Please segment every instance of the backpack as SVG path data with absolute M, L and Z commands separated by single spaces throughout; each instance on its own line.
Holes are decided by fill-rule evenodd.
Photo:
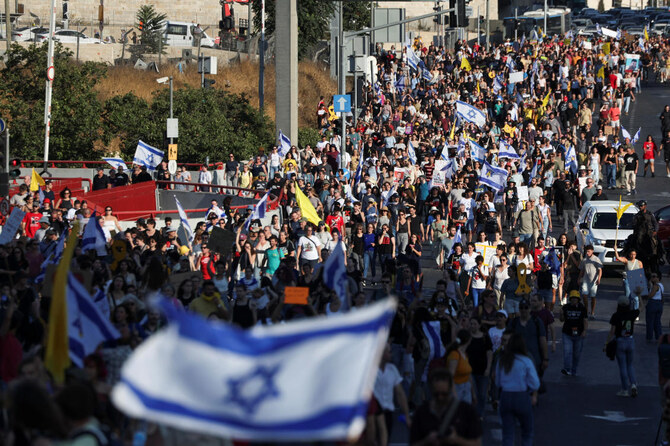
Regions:
M 666 379 L 670 379 L 670 335 L 665 334 L 661 336 L 661 341 L 658 347 L 659 366 L 659 370 L 662 377 Z

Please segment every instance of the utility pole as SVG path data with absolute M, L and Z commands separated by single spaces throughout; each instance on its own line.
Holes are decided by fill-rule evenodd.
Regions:
M 169 76 L 169 88 L 170 104 L 170 108 L 169 113 L 170 111 L 170 119 L 173 119 L 173 76 Z M 170 144 L 173 144 L 173 139 L 174 138 L 170 137 Z
M 480 7 L 478 4 L 477 9 L 477 45 L 480 46 L 480 28 L 481 24 L 480 15 Z
M 339 86 L 339 94 L 343 95 L 346 94 L 346 60 L 344 52 L 345 52 L 344 29 L 344 9 L 343 2 L 339 1 L 339 43 L 340 48 L 339 55 L 340 59 Z M 343 111 L 341 114 L 341 126 L 340 159 L 340 168 L 344 169 L 344 145 L 346 130 L 346 116 Z
M 516 42 L 518 39 L 518 8 L 515 8 L 515 22 L 514 31 L 515 35 L 514 38 Z
M 547 27 L 547 22 L 548 8 L 548 4 L 547 0 L 544 0 L 544 23 L 543 34 L 545 34 L 548 32 Z M 543 36 L 539 36 L 540 38 Z
M 490 0 L 486 0 L 486 45 L 487 51 L 490 47 L 490 22 L 489 18 L 490 8 Z
M 49 27 L 49 29 L 47 63 L 47 78 L 46 83 L 44 120 L 45 126 L 44 151 L 44 172 L 47 172 L 49 155 L 49 145 L 51 118 L 51 106 L 53 82 L 55 73 L 54 58 L 54 45 L 53 38 L 55 30 L 56 12 L 55 0 L 51 0 L 51 13 Z
M 262 111 L 264 107 L 264 74 L 265 66 L 264 62 L 265 56 L 265 0 L 261 0 L 261 27 L 260 48 L 259 53 L 260 57 L 259 64 L 259 109 Z
M 5 0 L 4 2 L 5 8 L 5 16 L 6 32 L 6 36 L 7 52 L 9 52 L 11 45 L 11 18 L 9 6 L 9 0 Z

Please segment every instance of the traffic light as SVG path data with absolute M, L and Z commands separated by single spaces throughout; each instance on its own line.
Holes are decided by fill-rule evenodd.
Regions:
M 10 160 L 9 167 L 9 176 L 11 179 L 15 179 L 21 176 L 21 172 L 20 169 L 21 165 L 21 161 L 19 158 L 15 158 Z
M 144 27 L 144 25 L 143 21 L 140 20 L 138 26 L 139 31 L 143 31 Z
M 458 22 L 458 27 L 466 28 L 469 24 L 469 20 L 466 13 L 466 4 L 465 0 L 457 0 L 458 4 L 458 8 L 457 14 L 458 12 L 458 17 L 457 24 Z
M 63 21 L 67 21 L 69 18 L 68 7 L 68 3 L 67 1 L 63 1 L 62 6 L 62 17 Z
M 209 79 L 205 78 L 204 81 L 204 88 L 207 89 L 212 89 L 216 81 L 213 79 Z
M 433 20 L 436 24 L 441 25 L 442 23 L 442 19 L 443 15 L 436 15 Z M 436 12 L 441 12 L 442 9 L 441 6 L 436 6 L 432 9 Z

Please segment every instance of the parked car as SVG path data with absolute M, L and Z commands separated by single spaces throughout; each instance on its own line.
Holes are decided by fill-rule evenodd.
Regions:
M 39 34 L 48 34 L 49 30 L 48 28 L 40 26 L 34 27 L 25 27 L 17 28 L 12 30 L 12 40 L 17 42 L 24 41 L 34 41 Z
M 619 201 L 606 200 L 604 201 L 589 201 L 585 203 L 580 212 L 574 232 L 578 247 L 582 251 L 586 245 L 593 245 L 595 253 L 605 266 L 613 266 L 617 264 L 614 254 L 615 240 L 617 225 L 615 208 L 619 205 Z M 625 241 L 633 232 L 633 221 L 635 214 L 640 210 L 635 206 L 630 206 L 622 216 L 620 221 L 616 246 L 620 251 L 624 246 Z
M 79 37 L 79 44 L 99 44 L 103 43 L 99 38 L 89 37 L 82 33 L 75 30 L 59 30 L 54 33 L 54 40 L 58 41 L 62 43 L 77 43 Z M 48 40 L 48 31 L 47 33 L 39 34 L 37 37 L 37 42 L 43 42 Z
M 593 22 L 588 18 L 576 18 L 572 20 L 572 27 L 577 31 L 579 31 L 585 29 L 590 26 L 594 26 Z
M 654 212 L 654 215 L 658 223 L 658 236 L 666 251 L 670 248 L 670 204 Z
M 165 42 L 169 46 L 193 47 L 197 46 L 197 38 L 198 30 L 196 25 L 192 23 L 186 22 L 166 21 L 164 24 Z M 201 47 L 212 48 L 216 45 L 214 39 L 210 37 L 203 31 L 201 31 Z

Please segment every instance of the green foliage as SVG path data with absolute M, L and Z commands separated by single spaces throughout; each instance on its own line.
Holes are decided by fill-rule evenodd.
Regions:
M 334 2 L 323 0 L 297 0 L 298 27 L 299 31 L 298 42 L 299 57 L 301 58 L 307 53 L 308 49 L 328 34 L 330 20 L 334 12 L 336 7 Z M 275 30 L 275 0 L 265 0 L 266 34 L 268 36 L 274 34 Z M 256 32 L 260 32 L 261 26 L 261 0 L 253 0 L 254 21 L 254 25 Z
M 249 104 L 246 98 L 215 89 L 204 89 L 189 87 L 173 91 L 173 116 L 179 119 L 179 162 L 203 162 L 208 155 L 211 160 L 224 160 L 229 153 L 234 153 L 238 159 L 247 158 L 256 153 L 259 147 L 274 143 L 273 126 L 268 119 Z M 124 158 L 132 158 L 139 138 L 155 147 L 164 148 L 164 133 L 166 120 L 169 115 L 169 91 L 165 89 L 158 92 L 150 106 L 144 101 L 131 94 L 110 99 L 105 105 L 105 125 L 108 141 L 118 135 L 123 141 L 121 148 Z
M 344 31 L 356 31 L 371 26 L 371 2 L 344 2 Z
M 71 59 L 72 53 L 64 49 L 59 43 L 55 43 L 54 57 L 55 73 L 52 94 L 50 143 L 50 159 L 81 159 L 83 154 L 88 154 L 88 158 L 95 141 L 101 137 L 101 131 L 99 124 L 102 107 L 93 88 L 106 72 L 104 65 L 92 62 L 76 63 Z M 26 48 L 14 44 L 5 58 L 6 66 L 0 73 L 0 99 L 5 117 L 10 117 L 12 141 L 12 156 L 17 156 L 27 159 L 42 159 L 44 144 L 44 107 L 46 83 L 45 73 L 47 62 L 47 43 L 40 46 L 32 45 Z
M 321 140 L 321 136 L 318 130 L 314 128 L 310 127 L 303 127 L 298 129 L 298 145 L 302 148 L 309 144 L 313 149 L 317 143 Z
M 157 53 L 162 50 L 161 43 L 164 48 L 164 36 L 162 32 L 163 24 L 167 17 L 166 14 L 157 12 L 153 5 L 143 5 L 138 10 L 136 16 L 137 23 L 134 25 L 139 31 L 139 24 L 142 23 L 142 29 L 140 33 L 140 39 L 139 50 L 143 53 Z

